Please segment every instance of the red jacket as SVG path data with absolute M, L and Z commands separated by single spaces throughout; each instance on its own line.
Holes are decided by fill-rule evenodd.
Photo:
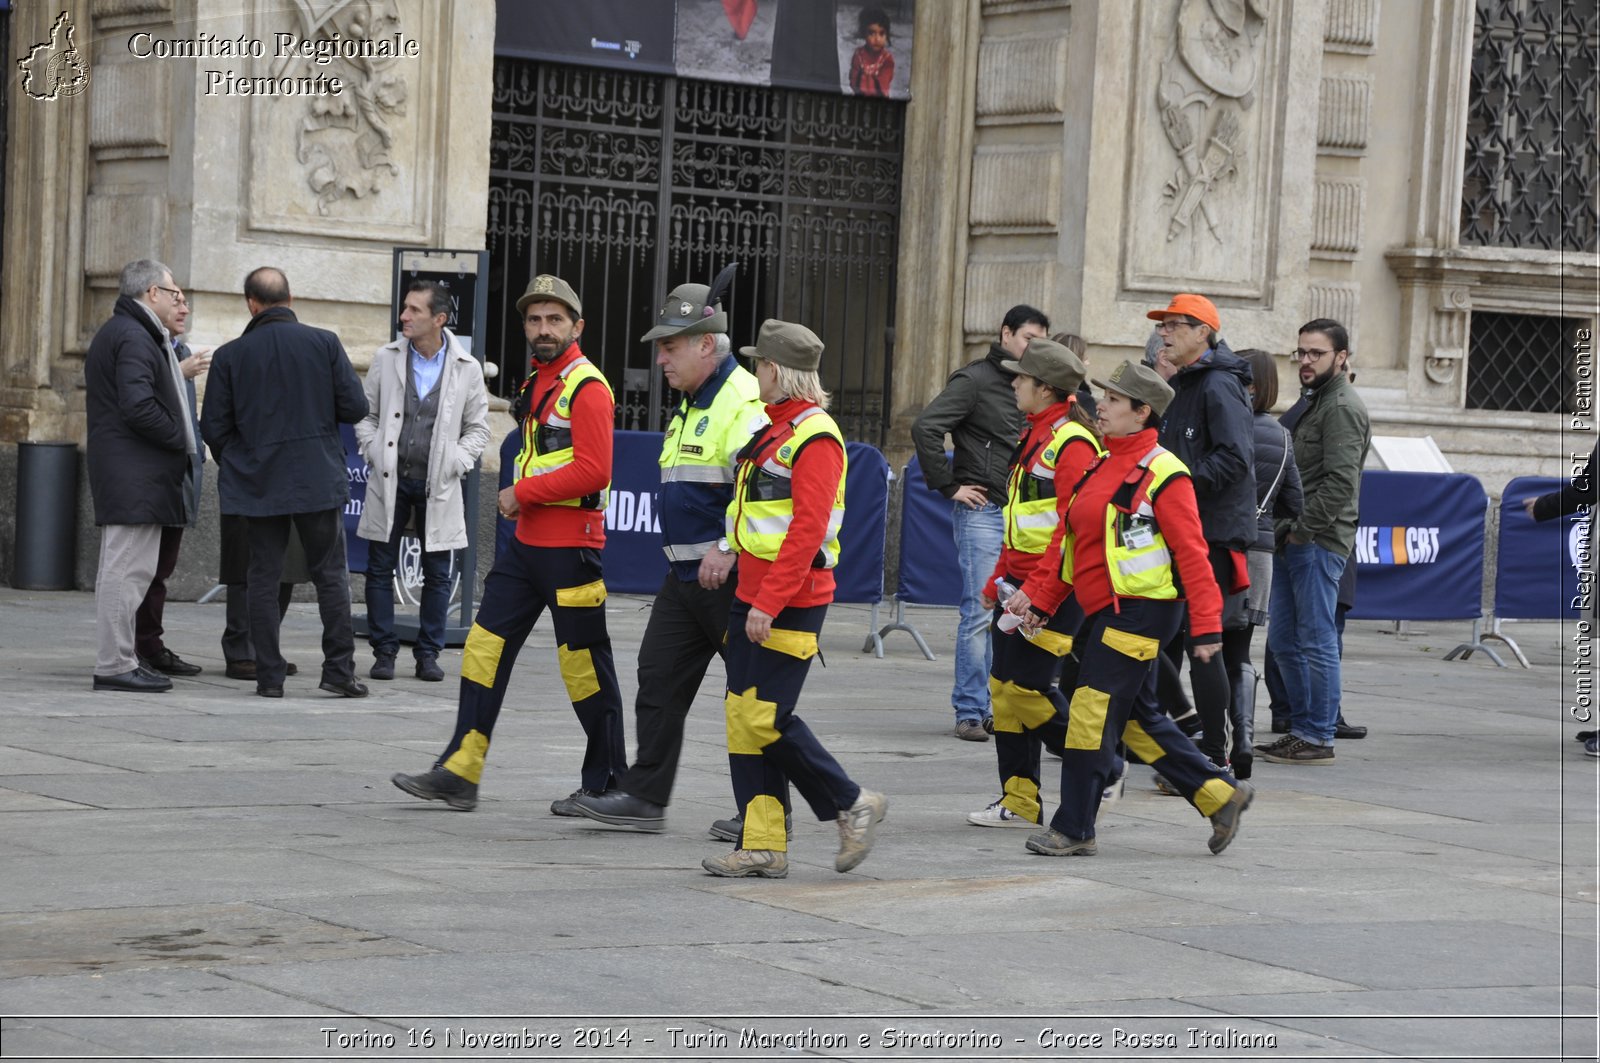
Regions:
M 1158 444 L 1156 430 L 1148 429 L 1130 436 L 1105 439 L 1108 454 L 1097 464 L 1073 500 L 1067 516 L 1075 543 L 1073 566 L 1075 582 L 1070 588 L 1060 580 L 1059 559 L 1055 565 L 1038 565 L 1028 585 L 1030 600 L 1043 612 L 1052 614 L 1070 590 L 1086 615 L 1117 604 L 1106 565 L 1105 514 L 1113 495 L 1140 460 Z M 1151 500 L 1156 523 L 1172 554 L 1180 591 L 1189 608 L 1189 633 L 1195 643 L 1220 642 L 1222 600 L 1211 567 L 1191 481 L 1187 475 L 1173 475 Z
M 824 541 L 845 462 L 843 446 L 828 438 L 817 438 L 801 450 L 793 466 L 791 484 L 794 515 L 776 561 L 769 562 L 746 552 L 739 555 L 736 597 L 772 617 L 787 607 L 807 607 L 832 602 L 835 583 L 834 570 L 811 567 Z M 765 408 L 772 425 L 781 425 L 815 404 L 808 401 L 791 399 Z
M 1058 559 L 1065 523 L 1059 519 L 1064 513 L 1073 489 L 1099 455 L 1096 449 L 1088 440 L 1075 436 L 1069 440 L 1057 458 L 1054 479 L 1058 522 L 1049 547 L 1041 554 L 1030 553 L 1003 546 L 995 569 L 986 586 L 986 595 L 994 597 L 995 580 L 1007 574 L 1027 582 L 1042 558 Z M 1070 396 L 1065 401 L 1052 405 L 1040 413 L 1028 415 L 1018 452 L 1019 461 L 1048 443 L 1054 434 L 1054 422 L 1069 414 L 1076 402 L 1076 396 Z M 1058 570 L 1060 561 L 1052 560 Z
M 546 547 L 603 547 L 605 540 L 604 511 L 550 504 L 604 491 L 611 480 L 614 406 L 608 391 L 592 383 L 579 389 L 571 404 L 572 464 L 546 475 L 525 477 L 515 481 L 514 490 L 520 509 L 515 532 L 518 540 L 528 545 Z M 534 360 L 535 376 L 530 388 L 530 419 L 554 403 L 565 383 L 559 373 L 583 355 L 576 341 L 548 364 Z

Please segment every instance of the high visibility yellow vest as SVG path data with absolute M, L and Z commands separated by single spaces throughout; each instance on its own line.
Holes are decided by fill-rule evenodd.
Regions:
M 538 408 L 530 412 L 523 425 L 523 443 L 516 462 L 516 478 L 545 475 L 570 465 L 573 460 L 571 421 L 571 405 L 580 388 L 594 382 L 605 390 L 608 402 L 614 402 L 613 393 L 605 377 L 585 358 L 579 357 L 561 371 L 559 382 L 546 393 Z M 608 504 L 609 482 L 601 490 L 581 498 L 563 500 L 546 504 L 604 510 Z
M 1005 543 L 1008 548 L 1022 553 L 1041 554 L 1048 548 L 1058 521 L 1055 475 L 1059 456 L 1073 438 L 1085 439 L 1099 455 L 1100 448 L 1092 433 L 1080 423 L 1064 415 L 1054 422 L 1052 436 L 1020 456 L 1012 469 L 1008 480 L 1005 513 Z
M 736 365 L 722 382 L 708 406 L 696 408 L 685 395 L 667 428 L 659 458 L 664 541 L 663 549 L 669 561 L 698 560 L 714 547 L 721 533 L 734 479 L 738 453 L 767 422 L 756 379 L 745 369 Z M 672 532 L 692 532 L 689 542 L 674 542 Z M 669 513 L 676 524 L 668 528 Z
M 801 450 L 818 438 L 833 438 L 844 451 L 844 439 L 836 423 L 821 408 L 812 406 L 787 422 L 773 426 L 756 437 L 741 455 L 733 500 L 727 509 L 726 534 L 734 550 L 775 562 L 793 520 L 792 471 Z M 838 564 L 840 551 L 838 537 L 844 514 L 845 476 L 841 474 L 823 543 L 811 567 L 832 569 Z
M 1140 475 L 1128 479 L 1106 507 L 1104 536 L 1107 569 L 1115 596 L 1165 600 L 1177 599 L 1178 594 L 1173 572 L 1171 552 L 1155 520 L 1150 498 L 1173 475 L 1190 475 L 1187 466 L 1173 454 L 1158 446 L 1144 456 L 1135 468 Z M 1064 539 L 1061 577 L 1063 582 L 1072 584 L 1074 539 L 1069 530 Z M 1125 502 L 1117 500 L 1124 494 L 1128 496 Z

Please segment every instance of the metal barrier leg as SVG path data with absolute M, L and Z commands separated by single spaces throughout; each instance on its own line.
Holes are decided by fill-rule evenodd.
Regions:
M 1444 660 L 1454 660 L 1458 656 L 1464 661 L 1468 659 L 1474 651 L 1480 650 L 1499 667 L 1506 667 L 1505 662 L 1488 646 L 1484 642 L 1481 633 L 1481 618 L 1473 620 L 1472 641 L 1458 645 L 1445 655 Z M 1518 649 L 1517 654 L 1526 668 L 1527 662 Z M 1504 641 L 1511 642 L 1504 635 L 1495 635 Z
M 868 636 L 863 646 L 862 653 L 872 651 L 876 659 L 883 659 L 884 655 L 883 641 L 878 631 L 879 609 L 879 602 L 873 602 L 871 608 Z
M 1483 635 L 1483 639 L 1496 639 L 1506 644 L 1510 649 L 1523 668 L 1531 669 L 1530 663 L 1516 642 L 1508 635 L 1503 632 L 1500 626 L 1501 622 L 1498 617 L 1491 617 L 1491 630 Z M 1489 652 L 1486 646 L 1484 652 Z
M 218 583 L 197 600 L 197 604 L 208 604 L 226 591 L 226 584 Z
M 893 622 L 881 628 L 877 634 L 879 639 L 893 631 L 904 631 L 911 636 L 921 652 L 928 661 L 936 661 L 936 657 L 919 631 L 904 619 L 904 603 L 896 597 L 895 604 L 896 608 Z

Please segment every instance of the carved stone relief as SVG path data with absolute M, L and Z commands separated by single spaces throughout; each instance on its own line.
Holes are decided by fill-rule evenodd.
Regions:
M 1327 50 L 1365 54 L 1374 52 L 1378 21 L 1379 0 L 1328 0 L 1324 33 Z
M 1013 259 L 978 259 L 970 261 L 966 279 L 964 332 L 970 338 L 996 337 L 1003 316 L 1010 307 L 1019 303 L 1048 308 L 1056 301 L 1056 275 L 1057 263 L 1053 260 Z
M 1343 323 L 1351 333 L 1352 343 L 1357 343 L 1351 350 L 1359 350 L 1359 345 L 1355 339 L 1357 326 L 1359 322 L 1360 284 L 1356 282 L 1316 281 L 1309 286 L 1306 319 L 1329 318 Z
M 271 39 L 275 33 L 292 33 L 307 42 L 341 42 L 349 48 L 319 59 L 297 54 L 259 64 L 251 75 L 275 78 L 339 78 L 342 91 L 300 96 L 257 96 L 251 101 L 252 225 L 258 228 L 384 238 L 421 235 L 428 215 L 419 197 L 419 170 L 428 164 L 420 154 L 433 148 L 434 108 L 416 104 L 433 98 L 432 75 L 445 47 L 435 31 L 444 6 L 409 0 L 297 0 L 288 7 L 257 0 L 256 36 Z M 407 41 L 418 41 L 418 55 L 357 55 L 350 42 Z M 298 181 L 283 180 L 285 171 L 298 174 Z
M 1471 300 L 1470 289 L 1463 287 L 1438 288 L 1434 293 L 1431 318 L 1428 327 L 1424 366 L 1424 374 L 1433 385 L 1454 386 L 1460 378 L 1460 371 L 1465 362 L 1470 332 Z
M 1132 225 L 1127 228 L 1126 289 L 1168 291 L 1174 285 L 1255 298 L 1264 294 L 1271 210 L 1275 204 L 1278 78 L 1273 71 L 1286 34 L 1281 19 L 1274 23 L 1272 0 L 1147 0 L 1142 12 L 1135 92 L 1150 102 L 1136 105 L 1131 167 L 1137 184 Z
M 1322 80 L 1319 101 L 1318 128 L 1318 148 L 1320 154 L 1359 155 L 1364 153 L 1368 142 L 1373 81 L 1367 76 L 1329 76 Z
M 1061 192 L 1061 151 L 1047 150 L 979 150 L 973 163 L 972 225 L 976 231 L 1053 232 L 1058 228 Z
M 1314 203 L 1312 255 L 1318 258 L 1353 259 L 1360 248 L 1365 207 L 1365 180 L 1359 177 L 1351 178 L 1318 177 L 1316 181 Z
M 1024 116 L 1059 119 L 1064 110 L 1063 89 L 1067 39 L 1065 35 L 1047 37 L 985 38 L 980 47 L 976 98 L 978 119 L 1013 119 Z

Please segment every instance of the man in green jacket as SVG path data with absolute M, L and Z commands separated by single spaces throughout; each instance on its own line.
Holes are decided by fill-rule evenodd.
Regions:
M 1341 679 L 1336 626 L 1336 600 L 1339 581 L 1353 547 L 1358 521 L 1361 472 L 1371 437 L 1368 412 L 1345 374 L 1349 358 L 1347 329 L 1332 319 L 1315 319 L 1301 327 L 1294 356 L 1308 408 L 1293 430 L 1294 453 L 1306 501 L 1301 516 L 1276 522 L 1277 549 L 1269 609 L 1268 648 L 1277 661 L 1290 701 L 1290 733 L 1270 745 L 1256 746 L 1255 753 L 1267 761 L 1289 764 L 1330 764 L 1340 704 Z

